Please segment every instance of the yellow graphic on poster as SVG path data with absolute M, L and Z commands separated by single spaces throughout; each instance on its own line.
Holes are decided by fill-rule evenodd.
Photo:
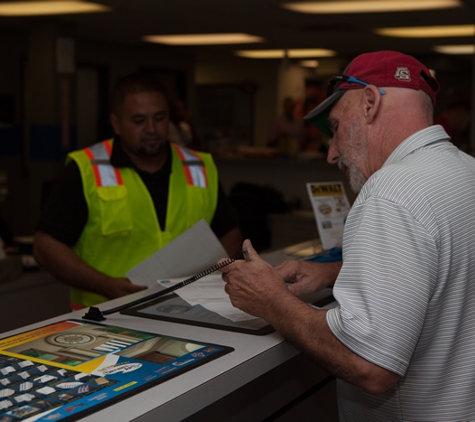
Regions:
M 32 330 L 27 333 L 23 333 L 9 337 L 5 339 L 0 339 L 0 350 L 7 350 L 26 343 L 36 340 L 40 339 L 48 335 L 75 327 L 78 325 L 69 321 L 63 321 L 58 323 L 52 324 L 47 326 Z
M 335 247 L 341 247 L 342 245 L 344 223 L 350 209 L 350 205 L 345 193 L 344 187 L 342 182 L 322 182 L 318 183 L 307 183 L 307 188 L 315 216 L 320 239 L 324 250 L 328 250 Z
M 156 337 L 152 334 L 110 326 L 95 325 L 72 321 L 63 321 L 3 340 L 0 344 L 0 351 L 13 355 L 27 357 L 36 362 L 49 363 L 53 362 L 57 365 L 68 368 L 74 368 L 92 373 L 95 369 L 101 365 L 111 352 L 117 352 L 134 344 Z

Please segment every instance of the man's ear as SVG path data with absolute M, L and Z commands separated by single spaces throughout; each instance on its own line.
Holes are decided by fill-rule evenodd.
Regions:
M 363 92 L 363 109 L 364 117 L 366 120 L 367 124 L 371 124 L 376 117 L 379 111 L 381 103 L 381 95 L 377 87 L 373 85 L 369 85 L 364 87 Z
M 109 118 L 110 120 L 110 122 L 114 130 L 115 134 L 120 135 L 120 125 L 119 118 L 114 114 L 110 114 Z

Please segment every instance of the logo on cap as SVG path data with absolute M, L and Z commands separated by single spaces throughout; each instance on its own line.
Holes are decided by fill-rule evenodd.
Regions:
M 395 78 L 401 81 L 409 82 L 411 81 L 410 72 L 408 68 L 406 67 L 398 67 L 396 70 L 395 74 Z

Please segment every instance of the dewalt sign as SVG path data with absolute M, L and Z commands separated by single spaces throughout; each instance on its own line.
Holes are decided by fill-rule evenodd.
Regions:
M 312 184 L 311 187 L 312 196 L 314 197 L 323 196 L 327 196 L 342 195 L 343 193 L 343 186 L 340 184 L 321 184 L 323 185 L 316 184 Z

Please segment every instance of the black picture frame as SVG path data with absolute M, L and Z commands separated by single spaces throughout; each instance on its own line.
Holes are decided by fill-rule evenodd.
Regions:
M 185 324 L 215 329 L 257 335 L 266 335 L 276 330 L 263 319 L 259 318 L 237 322 L 232 321 L 206 309 L 200 305 L 192 306 L 182 299 L 177 295 L 173 293 L 148 302 L 120 311 L 120 313 L 132 316 Z

